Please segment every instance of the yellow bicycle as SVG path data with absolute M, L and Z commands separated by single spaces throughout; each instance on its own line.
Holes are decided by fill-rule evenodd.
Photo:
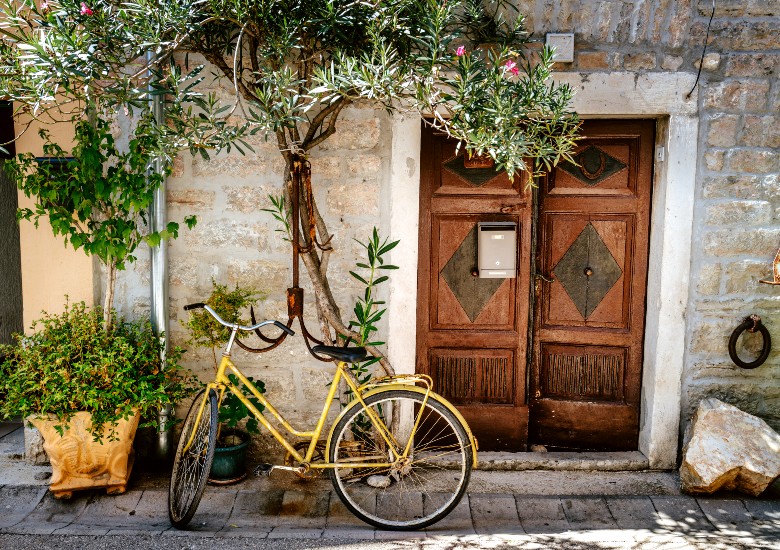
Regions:
M 299 431 L 291 426 L 229 358 L 238 331 L 252 331 L 272 324 L 291 335 L 293 331 L 278 321 L 266 321 L 250 326 L 227 323 L 208 305 L 199 303 L 186 306 L 185 310 L 204 308 L 220 323 L 231 330 L 216 376 L 194 400 L 184 423 L 174 461 L 169 490 L 169 517 L 174 527 L 183 528 L 191 520 L 201 499 L 212 463 L 217 434 L 217 412 L 225 391 L 232 391 L 293 458 L 293 465 L 260 465 L 259 472 L 268 475 L 275 469 L 291 471 L 303 476 L 317 469 L 329 469 L 335 491 L 348 509 L 363 521 L 380 528 L 392 530 L 412 530 L 426 527 L 445 517 L 458 503 L 464 494 L 477 459 L 477 444 L 466 422 L 453 405 L 432 391 L 430 378 L 424 375 L 404 375 L 377 379 L 363 385 L 357 383 L 346 365 L 367 359 L 366 349 L 359 347 L 314 346 L 313 351 L 336 360 L 338 365 L 320 416 L 313 431 Z M 354 397 L 340 412 L 328 433 L 323 454 L 318 444 L 342 376 Z M 245 393 L 227 377 L 232 373 L 296 441 L 291 442 L 254 406 Z

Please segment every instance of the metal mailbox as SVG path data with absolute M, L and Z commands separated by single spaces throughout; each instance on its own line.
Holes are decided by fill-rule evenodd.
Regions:
M 506 222 L 478 222 L 478 266 L 480 278 L 515 278 L 517 272 L 516 268 L 517 246 L 517 223 L 508 221 Z

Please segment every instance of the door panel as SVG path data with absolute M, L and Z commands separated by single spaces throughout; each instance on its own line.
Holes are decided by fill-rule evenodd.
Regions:
M 435 390 L 455 403 L 474 431 L 482 450 L 523 450 L 527 439 L 526 358 L 529 311 L 527 298 L 530 281 L 531 221 L 530 194 L 524 191 L 524 179 L 520 177 L 510 181 L 505 172 L 496 172 L 494 168 L 466 168 L 462 151 L 456 151 L 456 142 L 423 127 L 421 185 L 417 333 L 417 370 L 433 377 Z M 477 265 L 477 224 L 484 221 L 513 221 L 518 226 L 517 278 L 484 279 L 472 275 Z
M 637 449 L 652 174 L 652 157 L 655 121 L 585 121 L 582 140 L 575 155 L 576 164 L 562 162 L 541 184 L 538 232 L 534 349 L 531 373 L 529 441 L 560 449 L 630 450 Z

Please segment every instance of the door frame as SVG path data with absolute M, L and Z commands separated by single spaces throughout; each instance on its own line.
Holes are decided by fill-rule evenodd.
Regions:
M 556 81 L 569 83 L 575 90 L 573 109 L 585 118 L 657 118 L 650 230 L 650 257 L 661 259 L 648 265 L 647 309 L 641 395 L 639 450 L 647 457 L 651 468 L 670 469 L 676 467 L 679 435 L 682 373 L 685 361 L 686 315 L 688 301 L 698 142 L 698 90 L 688 98 L 684 96 L 693 86 L 695 75 L 683 73 L 556 73 Z M 381 221 L 383 231 L 402 243 L 391 252 L 391 262 L 400 267 L 400 273 L 417 274 L 419 215 L 421 134 L 419 116 L 398 114 L 389 121 L 392 131 L 389 158 L 382 182 L 381 201 L 385 214 Z M 398 373 L 415 372 L 417 277 L 408 275 L 390 278 L 388 290 L 388 357 Z

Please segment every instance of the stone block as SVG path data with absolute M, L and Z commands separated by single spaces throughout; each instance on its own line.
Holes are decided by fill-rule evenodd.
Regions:
M 677 71 L 682 65 L 684 61 L 684 58 L 680 56 L 665 55 L 661 62 L 661 68 L 668 71 Z
M 695 325 L 691 339 L 691 351 L 695 353 L 706 353 L 721 354 L 726 353 L 729 335 L 733 329 L 733 323 L 724 319 L 703 319 Z
M 725 151 L 716 149 L 708 149 L 703 156 L 705 165 L 708 170 L 716 172 L 723 170 L 725 163 Z
M 44 442 L 43 437 L 38 429 L 26 421 L 24 424 L 24 457 L 26 461 L 32 464 L 41 465 L 49 464 L 49 460 L 44 449 Z
M 328 188 L 327 203 L 328 209 L 332 214 L 337 216 L 352 215 L 375 216 L 379 216 L 379 188 L 377 184 L 355 183 L 348 183 Z
M 266 224 L 255 224 L 224 218 L 222 219 L 212 219 L 207 222 L 200 223 L 184 235 L 184 243 L 192 249 L 219 250 L 229 247 L 240 247 L 258 251 L 264 251 L 269 249 L 268 239 L 270 231 Z
M 655 69 L 657 65 L 655 53 L 647 52 L 632 54 L 626 54 L 623 59 L 623 64 L 625 69 L 635 71 Z
M 774 174 L 767 175 L 742 175 L 714 176 L 703 178 L 703 198 L 717 198 L 730 197 L 749 200 L 770 199 L 780 192 L 780 178 Z
M 762 279 L 772 279 L 772 274 L 771 263 L 768 261 L 750 260 L 743 260 L 738 262 L 727 264 L 723 278 L 725 282 L 726 292 L 739 294 L 774 293 L 774 289 L 770 286 L 758 283 Z
M 283 193 L 281 183 L 283 173 L 279 172 L 279 186 L 267 185 L 235 186 L 223 186 L 221 191 L 225 194 L 226 210 L 249 214 L 267 215 L 269 225 L 273 219 L 270 213 L 264 213 L 260 211 L 264 208 L 271 208 L 272 204 L 269 198 L 269 194 L 275 197 L 279 196 Z
M 382 165 L 382 159 L 377 155 L 357 155 L 355 156 L 350 156 L 347 161 L 347 172 L 351 177 L 379 173 Z
M 716 5 L 715 12 L 715 18 L 750 17 L 763 17 L 767 16 L 780 15 L 780 6 L 775 2 L 764 0 L 719 0 Z M 712 4 L 709 0 L 698 0 L 697 7 L 698 14 L 703 17 L 707 17 L 711 16 Z
M 227 283 L 231 286 L 238 285 L 257 289 L 263 291 L 286 288 L 289 282 L 289 272 L 290 266 L 286 263 L 281 263 L 263 260 L 254 260 L 246 261 L 237 258 L 229 261 L 227 268 Z
M 771 203 L 767 201 L 731 201 L 711 205 L 707 207 L 706 214 L 706 223 L 710 225 L 725 225 L 736 224 L 753 225 L 767 223 L 771 221 L 773 213 Z
M 756 496 L 762 493 L 780 474 L 780 435 L 770 428 L 766 422 L 718 400 L 710 398 L 701 401 L 686 433 L 687 442 L 684 447 L 680 476 L 683 491 L 695 494 L 710 494 L 720 489 L 737 490 Z
M 601 70 L 610 68 L 608 52 L 577 52 L 575 56 L 576 65 L 577 69 L 584 70 Z
M 338 178 L 342 173 L 342 159 L 336 156 L 331 155 L 325 156 L 318 156 L 312 155 L 311 164 L 312 176 L 313 180 L 320 179 L 325 179 Z
M 778 171 L 779 167 L 780 158 L 775 150 L 765 149 L 731 149 L 728 154 L 728 163 L 731 171 L 749 173 L 764 173 Z
M 707 144 L 712 147 L 733 147 L 736 143 L 736 137 L 740 119 L 739 115 L 729 114 L 719 114 L 709 118 L 709 128 Z
M 724 75 L 728 77 L 750 77 L 771 76 L 776 75 L 780 66 L 780 54 L 768 52 L 753 52 L 749 53 L 733 53 L 728 56 L 725 63 Z
M 760 111 L 766 108 L 768 94 L 771 86 L 767 80 L 739 80 L 737 81 L 729 81 L 712 85 L 704 90 L 704 108 L 720 110 L 726 112 L 741 112 L 746 111 L 751 112 Z
M 720 291 L 720 285 L 721 265 L 716 263 L 701 265 L 698 274 L 695 278 L 697 292 L 702 295 L 717 295 Z
M 745 146 L 766 147 L 776 149 L 780 148 L 780 116 L 764 116 L 746 115 L 744 121 L 744 125 L 739 137 L 739 144 Z
M 717 37 L 717 43 L 720 51 L 768 51 L 780 49 L 776 20 L 728 20 L 722 19 L 713 21 L 710 31 L 710 37 Z M 704 39 L 707 24 L 706 20 L 700 20 L 691 26 L 690 39 L 692 43 L 701 44 Z
M 717 257 L 744 254 L 752 256 L 765 255 L 772 257 L 777 248 L 777 244 L 780 240 L 780 228 L 734 228 L 730 229 L 722 229 L 710 231 L 704 234 L 704 252 L 711 257 Z
M 168 189 L 167 198 L 168 205 L 172 208 L 182 208 L 188 212 L 193 211 L 211 210 L 214 206 L 215 200 L 215 192 L 201 189 L 188 188 L 186 189 Z
M 703 70 L 709 71 L 713 71 L 717 70 L 720 64 L 721 58 L 720 53 L 707 53 L 701 62 L 697 61 L 694 63 L 694 67 L 698 69 L 700 65 Z
M 732 405 L 745 412 L 756 416 L 764 420 L 770 427 L 776 431 L 780 430 L 780 386 L 766 382 L 768 378 L 772 374 L 772 368 L 777 369 L 774 365 L 765 364 L 759 369 L 765 369 L 749 378 L 745 375 L 719 378 L 696 378 L 688 388 L 687 392 L 684 418 L 691 418 L 695 412 L 695 409 L 702 400 L 709 398 L 714 398 Z M 731 365 L 734 371 L 742 371 L 731 362 L 725 349 L 717 355 L 713 353 L 711 360 L 715 361 L 720 360 Z M 769 360 L 778 361 L 774 358 Z
M 325 151 L 348 150 L 367 150 L 372 149 L 378 145 L 381 135 L 381 125 L 378 117 L 373 117 L 366 119 L 354 118 L 343 114 L 337 123 L 337 131 L 320 145 L 321 150 Z

